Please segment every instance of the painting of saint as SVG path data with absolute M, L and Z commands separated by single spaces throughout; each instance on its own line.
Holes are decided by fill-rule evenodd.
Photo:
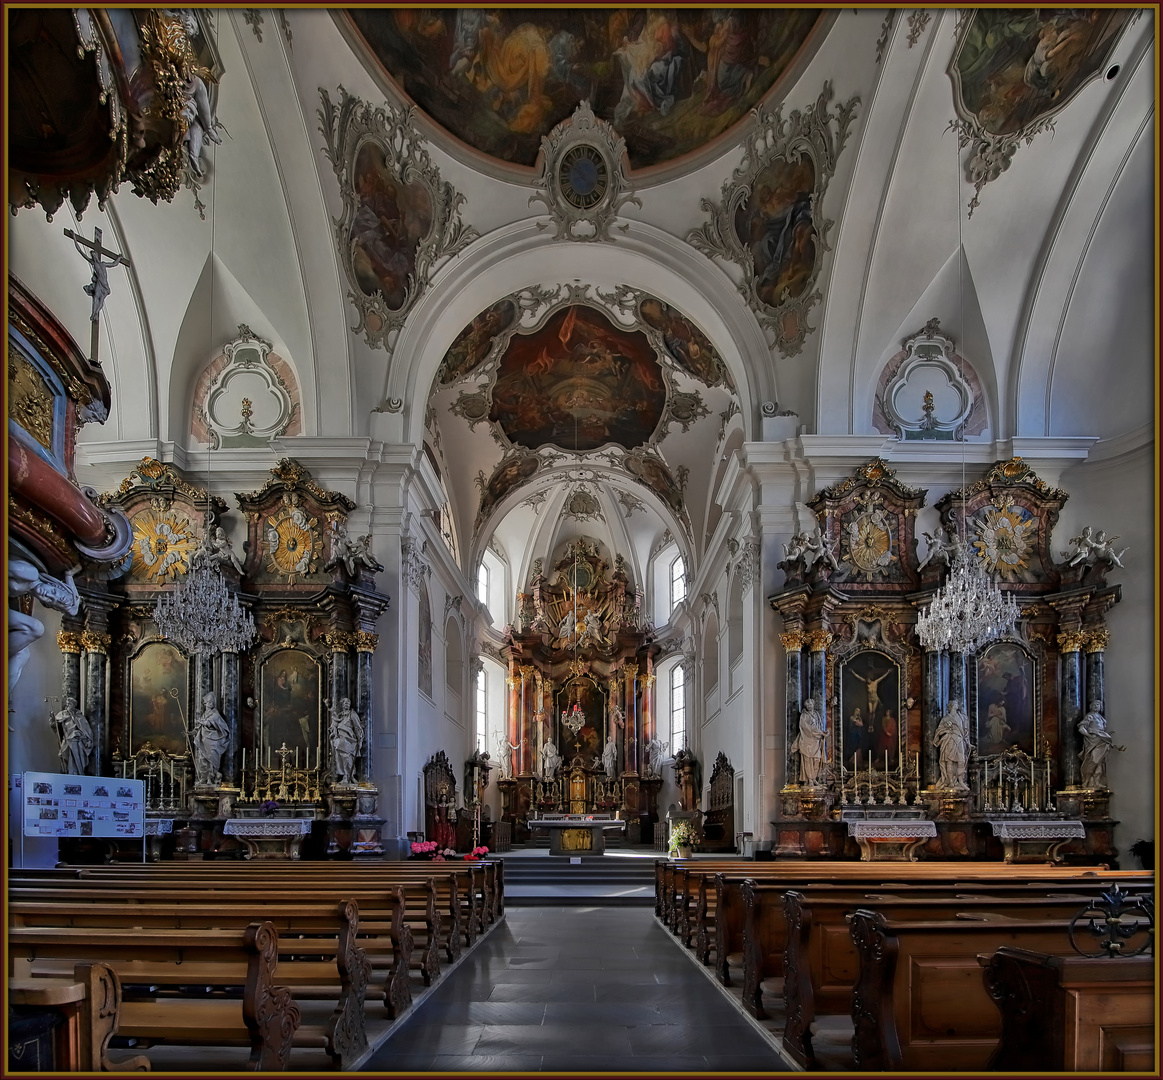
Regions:
M 542 138 L 585 100 L 626 139 L 631 168 L 640 169 L 681 157 L 731 129 L 767 96 L 795 59 L 814 51 L 832 17 L 812 9 L 471 9 L 356 9 L 346 12 L 351 23 L 385 71 L 427 115 L 474 149 L 518 165 L 534 166 Z
M 738 239 L 750 253 L 754 274 L 753 285 L 758 300 L 774 309 L 788 297 L 794 298 L 803 294 L 813 273 L 816 255 L 812 200 L 816 177 L 814 163 L 806 153 L 795 161 L 777 158 L 761 170 L 753 183 L 750 198 L 736 211 L 735 226 Z
M 534 454 L 519 454 L 503 459 L 496 467 L 491 477 L 485 480 L 481 472 L 476 481 L 481 491 L 481 500 L 476 519 L 478 526 L 491 509 L 507 495 L 512 489 L 531 477 L 538 471 L 540 464 L 538 457 Z
M 319 730 L 321 703 L 321 672 L 319 664 L 311 655 L 298 649 L 288 648 L 273 653 L 263 664 L 261 675 L 261 727 L 260 748 L 264 755 L 268 746 L 273 754 L 285 743 L 290 750 L 299 750 L 300 761 L 305 763 L 307 749 L 311 748 L 314 757 L 320 745 Z
M 890 656 L 873 650 L 859 653 L 844 663 L 841 672 L 840 722 L 842 726 L 844 760 L 847 767 L 867 767 L 870 755 L 875 768 L 883 768 L 887 752 L 890 770 L 898 765 L 902 738 L 904 734 L 900 711 L 900 668 Z
M 634 453 L 625 455 L 622 463 L 629 472 L 656 492 L 676 514 L 685 515 L 685 508 L 682 490 L 661 458 L 653 454 Z
M 950 67 L 960 111 L 974 117 L 990 134 L 1015 134 L 1060 110 L 1091 79 L 1105 69 L 1114 46 L 1134 12 L 1128 9 L 982 9 L 974 12 Z
M 145 646 L 130 662 L 130 753 L 135 754 L 145 742 L 173 756 L 187 753 L 185 714 L 188 706 L 188 660 L 174 645 L 167 642 L 153 642 Z
M 367 142 L 357 153 L 353 173 L 357 209 L 349 231 L 349 248 L 353 271 L 361 289 L 368 297 L 380 293 L 389 309 L 400 310 L 407 299 L 409 278 L 415 271 L 417 248 L 430 232 L 434 217 L 431 196 L 425 187 L 419 183 L 404 184 L 395 178 L 387 163 L 383 149 L 373 142 Z
M 496 421 L 512 443 L 534 450 L 549 443 L 569 451 L 590 451 L 612 442 L 629 449 L 644 444 L 656 430 L 665 408 L 666 390 L 661 367 L 644 333 L 623 331 L 613 326 L 602 312 L 583 306 L 572 306 L 555 313 L 537 333 L 513 336 L 501 359 L 492 393 L 491 420 Z
M 557 692 L 555 711 L 557 722 L 556 744 L 567 766 L 572 764 L 575 755 L 580 755 L 583 763 L 588 766 L 592 764 L 594 758 L 600 756 L 605 740 L 605 698 L 599 686 L 592 679 L 578 678 L 567 684 Z M 579 706 L 586 719 L 576 734 L 562 723 L 561 716 L 563 711 L 569 716 L 575 703 Z
M 1033 756 L 1035 747 L 1035 671 L 1032 658 L 1021 646 L 1011 642 L 998 642 L 989 646 L 977 659 L 977 726 L 979 745 L 983 753 L 994 754 L 1015 746 Z
M 709 386 L 725 383 L 730 387 L 730 379 L 720 355 L 707 337 L 677 309 L 650 296 L 639 304 L 639 315 L 646 324 L 662 333 L 666 350 L 682 370 Z
M 511 300 L 503 299 L 479 314 L 457 336 L 443 358 L 438 374 L 438 379 L 442 386 L 451 385 L 466 375 L 485 360 L 497 336 L 507 330 L 513 323 L 517 313 L 516 305 Z

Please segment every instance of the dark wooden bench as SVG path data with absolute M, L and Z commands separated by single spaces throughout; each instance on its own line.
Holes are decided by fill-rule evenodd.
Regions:
M 9 977 L 28 978 L 72 972 L 77 962 L 103 962 L 116 971 L 123 989 L 118 1033 L 143 1041 L 200 1046 L 249 1046 L 249 1068 L 258 1071 L 284 1071 L 302 1015 L 288 987 L 275 984 L 279 945 L 277 930 L 268 922 L 252 922 L 242 931 L 72 927 L 13 927 L 9 929 Z M 205 986 L 231 989 L 239 996 L 205 995 Z M 139 995 L 132 987 L 146 988 Z
M 1155 1026 L 1158 1010 L 1155 998 L 1155 957 L 1147 955 L 1122 958 L 1046 955 L 1004 945 L 992 954 L 979 954 L 986 990 L 1000 1012 L 1002 1032 L 999 1044 L 987 1063 L 988 1069 L 1009 1072 L 1043 1071 L 1092 1073 L 1120 1071 L 1151 1072 L 1155 1067 Z

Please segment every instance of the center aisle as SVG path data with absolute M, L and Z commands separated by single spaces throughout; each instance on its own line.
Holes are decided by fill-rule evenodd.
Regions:
M 654 917 L 653 910 L 640 907 L 508 907 L 504 920 L 456 971 L 417 1008 L 414 1016 L 369 1060 L 363 1071 L 384 1072 L 450 1071 L 680 1072 L 785 1071 L 769 1044 L 696 967 Z

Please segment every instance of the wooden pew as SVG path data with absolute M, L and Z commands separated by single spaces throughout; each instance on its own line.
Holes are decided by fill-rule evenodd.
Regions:
M 119 1025 L 120 1035 L 155 1042 L 206 1046 L 237 1045 L 250 1047 L 249 1067 L 256 1071 L 284 1071 L 302 1015 L 288 988 L 275 984 L 279 943 L 276 929 L 268 922 L 251 922 L 244 930 L 106 929 L 86 927 L 14 927 L 9 929 L 9 975 L 14 978 L 31 978 L 44 971 L 70 972 L 77 962 L 102 962 L 118 973 L 123 989 Z M 225 998 L 191 994 L 190 983 L 240 989 L 241 997 Z M 130 987 L 164 987 L 167 996 L 131 996 Z
M 1101 893 L 1102 884 L 1082 885 L 1073 891 L 1047 890 L 1042 883 L 1025 886 L 980 882 L 969 892 L 962 887 L 927 884 L 898 888 L 891 894 L 879 894 L 852 887 L 822 886 L 784 892 L 781 903 L 788 934 L 782 967 L 785 1022 L 783 1048 L 801 1067 L 815 1067 L 811 1026 L 820 1015 L 848 1015 L 851 1011 L 853 986 L 859 972 L 859 960 L 845 916 L 858 908 L 875 909 L 894 919 L 942 921 L 957 917 L 963 912 L 973 914 L 991 913 L 1026 919 L 1069 919 Z M 762 956 L 760 979 L 773 970 L 770 957 Z M 761 898 L 765 886 L 756 886 Z
M 9 902 L 43 903 L 48 902 L 121 904 L 146 911 L 158 905 L 175 905 L 195 900 L 199 906 L 261 914 L 270 906 L 305 904 L 312 901 L 335 906 L 335 891 L 326 889 L 276 889 L 247 882 L 200 882 L 196 892 L 164 882 L 140 883 L 131 888 L 107 882 L 97 883 L 87 879 L 48 886 L 30 886 L 19 880 L 9 888 Z M 388 1017 L 396 1019 L 411 1005 L 412 997 L 409 974 L 413 946 L 411 932 L 403 917 L 405 900 L 401 885 L 394 888 L 362 889 L 346 898 L 358 904 L 357 941 L 375 970 L 384 971 L 382 998 Z M 146 913 L 135 917 L 144 922 Z
M 1145 955 L 1121 958 L 1046 955 L 1004 946 L 991 955 L 979 954 L 986 990 L 998 1007 L 1003 1034 L 986 1067 L 1006 1072 L 1053 1071 L 1089 1073 L 1119 1071 L 1151 1072 L 1155 1067 L 1154 1052 L 1156 1017 L 1154 957 Z
M 1007 946 L 1056 955 L 1071 953 L 1067 919 L 1019 920 L 996 916 L 980 920 L 912 921 L 890 919 L 878 911 L 859 909 L 848 917 L 861 964 L 852 1002 L 854 1068 L 861 1071 L 979 1071 L 985 1067 L 1001 1036 L 1001 1018 L 985 989 L 977 956 Z
M 337 1002 L 332 1015 L 320 1031 L 300 1025 L 295 1041 L 299 1045 L 322 1045 L 338 1069 L 346 1068 L 367 1049 L 365 994 L 372 971 L 371 962 L 357 942 L 360 929 L 359 909 L 355 901 L 302 901 L 249 905 L 216 904 L 208 909 L 201 896 L 191 895 L 183 901 L 145 905 L 126 903 L 123 897 L 104 900 L 9 900 L 9 927 L 62 927 L 175 929 L 244 929 L 258 913 L 279 932 L 279 980 L 290 988 L 297 1002 L 313 999 Z

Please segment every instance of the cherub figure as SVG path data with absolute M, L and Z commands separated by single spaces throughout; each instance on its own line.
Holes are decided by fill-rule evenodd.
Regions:
M 918 565 L 918 571 L 922 570 L 931 562 L 936 561 L 944 564 L 947 568 L 951 567 L 961 547 L 961 543 L 955 532 L 950 532 L 943 527 L 939 527 L 934 533 L 925 532 L 922 534 L 928 543 L 928 550 L 925 557 Z

